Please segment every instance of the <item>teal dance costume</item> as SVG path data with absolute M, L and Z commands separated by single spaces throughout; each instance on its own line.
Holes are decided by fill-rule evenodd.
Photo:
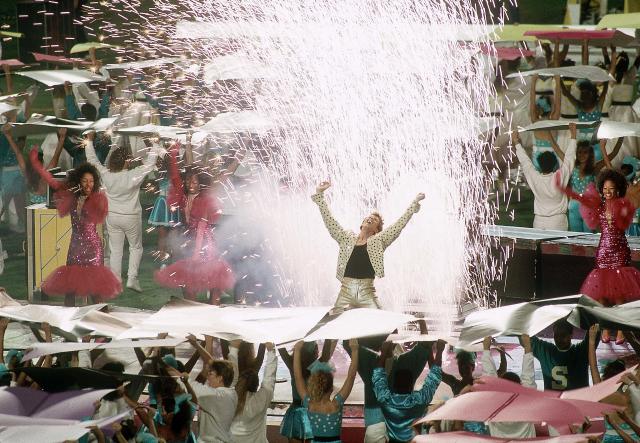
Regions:
M 292 402 L 285 414 L 281 423 L 280 430 L 281 435 L 290 439 L 294 439 L 303 441 L 312 439 L 314 435 L 312 429 L 311 424 L 307 410 L 302 404 L 302 400 L 297 391 L 295 384 L 295 380 L 292 376 L 291 382 L 292 388 Z
M 308 411 L 308 407 L 310 400 L 309 396 L 305 397 L 302 404 L 307 410 L 313 434 L 313 439 L 314 443 L 320 442 L 341 443 L 342 411 L 343 413 L 344 400 L 340 394 L 336 394 L 334 400 L 338 405 L 338 411 L 330 414 L 319 413 Z
M 595 122 L 600 121 L 602 117 L 602 111 L 597 107 L 590 112 L 586 112 L 581 109 L 577 109 L 577 116 L 579 122 Z M 578 129 L 578 141 L 586 140 L 592 142 L 593 137 L 595 132 L 595 128 L 590 128 L 586 129 Z M 603 159 L 602 154 L 597 144 L 593 144 L 592 147 L 594 151 L 594 157 L 595 163 Z
M 568 206 L 568 216 L 569 230 L 576 232 L 593 232 L 586 224 L 579 210 L 580 206 L 580 202 L 574 199 L 570 199 Z M 570 185 L 574 192 L 578 194 L 582 194 L 586 191 L 587 187 L 590 183 L 595 183 L 595 176 L 591 174 L 580 177 L 579 167 L 574 167 L 570 180 Z
M 176 226 L 180 221 L 180 213 L 178 208 L 171 209 L 167 202 L 167 198 L 169 186 L 169 178 L 165 176 L 158 180 L 159 193 L 154 203 L 153 208 L 149 216 L 148 223 L 153 226 L 172 227 Z

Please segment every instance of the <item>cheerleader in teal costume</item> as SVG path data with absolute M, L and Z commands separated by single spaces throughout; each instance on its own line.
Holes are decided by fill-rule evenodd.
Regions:
M 580 93 L 580 99 L 574 97 L 564 83 L 560 82 L 562 92 L 573 105 L 576 108 L 579 122 L 599 122 L 602 117 L 602 111 L 609 84 L 605 82 L 601 93 L 599 94 L 596 86 L 590 80 L 582 79 L 577 82 Z M 578 139 L 580 141 L 585 140 L 591 142 L 596 128 L 580 129 Z M 603 159 L 601 152 L 597 145 L 593 145 L 595 160 L 599 161 Z
M 302 405 L 302 400 L 297 391 L 295 381 L 293 363 L 293 357 L 283 348 L 278 349 L 283 361 L 289 370 L 291 378 L 292 402 L 285 414 L 281 423 L 280 434 L 285 437 L 291 442 L 305 441 L 314 439 L 309 418 L 307 413 L 307 409 Z M 302 364 L 305 381 L 309 379 L 310 373 L 309 366 L 318 359 L 318 348 L 316 342 L 306 342 L 302 349 Z
M 158 158 L 157 166 L 158 168 L 158 173 L 156 181 L 157 185 L 157 196 L 148 220 L 149 225 L 154 226 L 158 233 L 158 249 L 156 253 L 158 258 L 162 262 L 166 262 L 170 255 L 168 252 L 167 241 L 169 230 L 180 223 L 180 212 L 178 208 L 170 208 L 167 202 L 167 197 L 170 184 L 168 173 L 167 156 L 165 155 Z
M 542 91 L 539 97 L 536 87 L 538 76 L 534 75 L 532 81 L 530 92 L 530 118 L 532 123 L 542 120 L 557 120 L 560 115 L 560 95 L 559 86 L 560 78 L 556 77 L 555 81 L 556 85 L 556 91 Z M 553 131 L 534 131 L 533 135 L 534 141 L 532 156 L 532 161 L 537 170 L 541 170 L 538 161 L 538 156 L 544 152 L 551 152 L 555 154 L 560 150 L 557 144 Z
M 595 176 L 602 168 L 606 163 L 604 159 L 597 162 L 595 160 L 594 152 L 591 146 L 591 141 L 583 140 L 577 143 L 576 158 L 576 163 L 570 179 L 569 185 L 574 192 L 581 195 L 586 191 L 587 187 L 590 183 L 595 183 Z M 568 216 L 569 230 L 576 232 L 593 232 L 586 224 L 580 212 L 580 203 L 574 199 L 570 199 L 568 206 Z M 623 143 L 624 138 L 619 138 L 612 152 L 608 156 L 609 162 L 617 155 Z M 600 151 L 606 152 L 604 148 L 606 140 L 602 140 Z

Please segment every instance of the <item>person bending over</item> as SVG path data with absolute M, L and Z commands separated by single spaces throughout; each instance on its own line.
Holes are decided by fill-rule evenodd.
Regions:
M 339 254 L 337 270 L 337 277 L 341 282 L 341 288 L 333 309 L 333 313 L 338 313 L 346 309 L 358 307 L 381 308 L 374 288 L 374 279 L 384 277 L 384 262 L 383 255 L 386 248 L 395 240 L 411 218 L 420 208 L 419 202 L 425 198 L 424 193 L 419 193 L 406 211 L 396 223 L 383 230 L 383 220 L 379 213 L 373 212 L 363 220 L 358 234 L 343 228 L 333 217 L 324 197 L 324 192 L 332 185 L 326 181 L 319 184 L 312 199 L 319 207 L 324 222 L 331 236 L 339 245 Z

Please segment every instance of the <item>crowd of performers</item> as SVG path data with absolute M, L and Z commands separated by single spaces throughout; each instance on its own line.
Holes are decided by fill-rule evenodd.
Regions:
M 448 345 L 443 341 L 423 341 L 402 347 L 381 337 L 343 341 L 342 346 L 351 359 L 341 386 L 334 387 L 335 367 L 332 362 L 337 340 L 325 340 L 320 351 L 317 342 L 296 342 L 291 354 L 285 347 L 276 348 L 273 343 L 260 344 L 256 353 L 255 345 L 237 340 L 229 342 L 208 336 L 202 342 L 192 335 L 187 338 L 194 354 L 186 362 L 178 359 L 173 348 L 134 349 L 143 374 L 150 379 L 147 385 L 138 381 L 123 384 L 97 404 L 92 418 L 110 417 L 129 410 L 129 415 L 107 432 L 94 427 L 88 441 L 145 442 L 267 442 L 267 412 L 273 400 L 278 362 L 277 351 L 291 375 L 292 400 L 280 424 L 280 434 L 291 442 L 340 442 L 344 408 L 358 374 L 363 383 L 365 443 L 410 442 L 418 435 L 462 431 L 475 435 L 517 439 L 559 434 L 552 424 L 545 426 L 524 420 L 516 422 L 485 422 L 454 420 L 438 420 L 415 425 L 416 421 L 445 401 L 433 402 L 437 389 L 444 389 L 453 400 L 475 390 L 488 377 L 495 377 L 535 389 L 534 358 L 540 362 L 545 390 L 564 391 L 588 387 L 591 378 L 594 384 L 617 377 L 624 387 L 601 400 L 603 405 L 613 405 L 618 408 L 605 414 L 604 432 L 600 442 L 637 442 L 640 435 L 640 372 L 625 372 L 624 360 L 609 361 L 599 373 L 596 355 L 600 332 L 597 324 L 591 327 L 581 342 L 572 344 L 573 328 L 564 318 L 553 325 L 553 342 L 525 335 L 519 337 L 523 352 L 520 374 L 509 370 L 503 349 L 498 366 L 491 353 L 493 338 L 486 337 L 480 355 L 482 370 L 476 371 L 476 353 L 459 350 L 456 355 L 458 376 L 443 371 L 443 353 Z M 94 368 L 116 377 L 124 372 L 124 364 L 101 351 L 76 351 L 41 357 L 37 363 L 22 362 L 22 351 L 0 349 L 5 361 L 0 366 L 0 385 L 40 388 L 44 380 L 33 380 L 25 368 Z M 586 433 L 592 424 L 587 420 L 571 425 L 572 434 Z M 54 391 L 62 391 L 87 382 L 66 377 L 67 383 L 55 387 Z M 35 329 L 41 330 L 45 341 L 52 341 L 51 327 L 44 323 Z M 4 342 L 9 319 L 0 319 L 0 344 Z M 633 333 L 625 333 L 635 352 L 640 351 L 640 344 Z M 426 323 L 422 320 L 417 322 L 421 333 L 427 333 Z M 76 373 L 75 377 L 91 379 L 93 373 Z M 428 365 L 424 381 L 417 381 Z
M 597 140 L 594 128 L 577 129 L 575 124 L 569 123 L 569 130 L 539 130 L 521 133 L 516 130 L 511 131 L 509 146 L 514 150 L 523 175 L 534 196 L 533 227 L 537 229 L 601 233 L 596 255 L 596 267 L 575 292 L 585 294 L 607 306 L 613 306 L 640 299 L 640 272 L 631 265 L 631 256 L 626 235 L 639 235 L 640 186 L 637 181 L 639 151 L 636 137 L 621 137 L 609 140 Z M 533 74 L 527 82 L 520 98 L 529 99 L 526 111 L 523 100 L 519 100 L 519 108 L 508 111 L 515 125 L 525 126 L 532 121 L 564 119 L 569 122 L 596 122 L 607 120 L 626 122 L 640 122 L 634 107 L 637 91 L 639 57 L 631 63 L 628 53 L 604 49 L 603 68 L 608 69 L 614 80 L 599 85 L 586 79 L 571 79 L 556 77 L 543 79 Z M 538 69 L 552 65 L 552 55 L 547 45 L 545 54 L 527 59 L 527 67 Z M 573 61 L 566 59 L 568 46 L 557 55 L 556 66 L 573 66 Z M 515 79 L 504 79 L 499 88 L 506 98 L 515 85 Z M 505 62 L 501 67 L 505 76 L 513 69 L 514 63 Z M 602 342 L 609 342 L 612 338 L 610 331 L 606 330 L 602 334 Z M 614 339 L 619 344 L 624 343 L 624 335 L 620 331 Z

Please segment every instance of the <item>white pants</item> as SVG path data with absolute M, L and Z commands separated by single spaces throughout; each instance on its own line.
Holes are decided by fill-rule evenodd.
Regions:
M 137 278 L 140 264 L 143 252 L 142 239 L 142 225 L 141 214 L 122 215 L 122 214 L 108 213 L 106 220 L 106 226 L 108 234 L 109 258 L 109 266 L 117 277 L 121 278 L 124 243 L 125 236 L 129 244 L 129 263 L 127 276 L 129 281 Z
M 559 230 L 564 231 L 568 230 L 568 220 L 566 212 L 565 214 L 559 214 L 551 216 L 544 216 L 534 215 L 533 228 L 537 229 L 550 230 Z
M 366 427 L 364 441 L 366 443 L 384 443 L 388 442 L 388 436 L 385 422 L 381 422 Z

